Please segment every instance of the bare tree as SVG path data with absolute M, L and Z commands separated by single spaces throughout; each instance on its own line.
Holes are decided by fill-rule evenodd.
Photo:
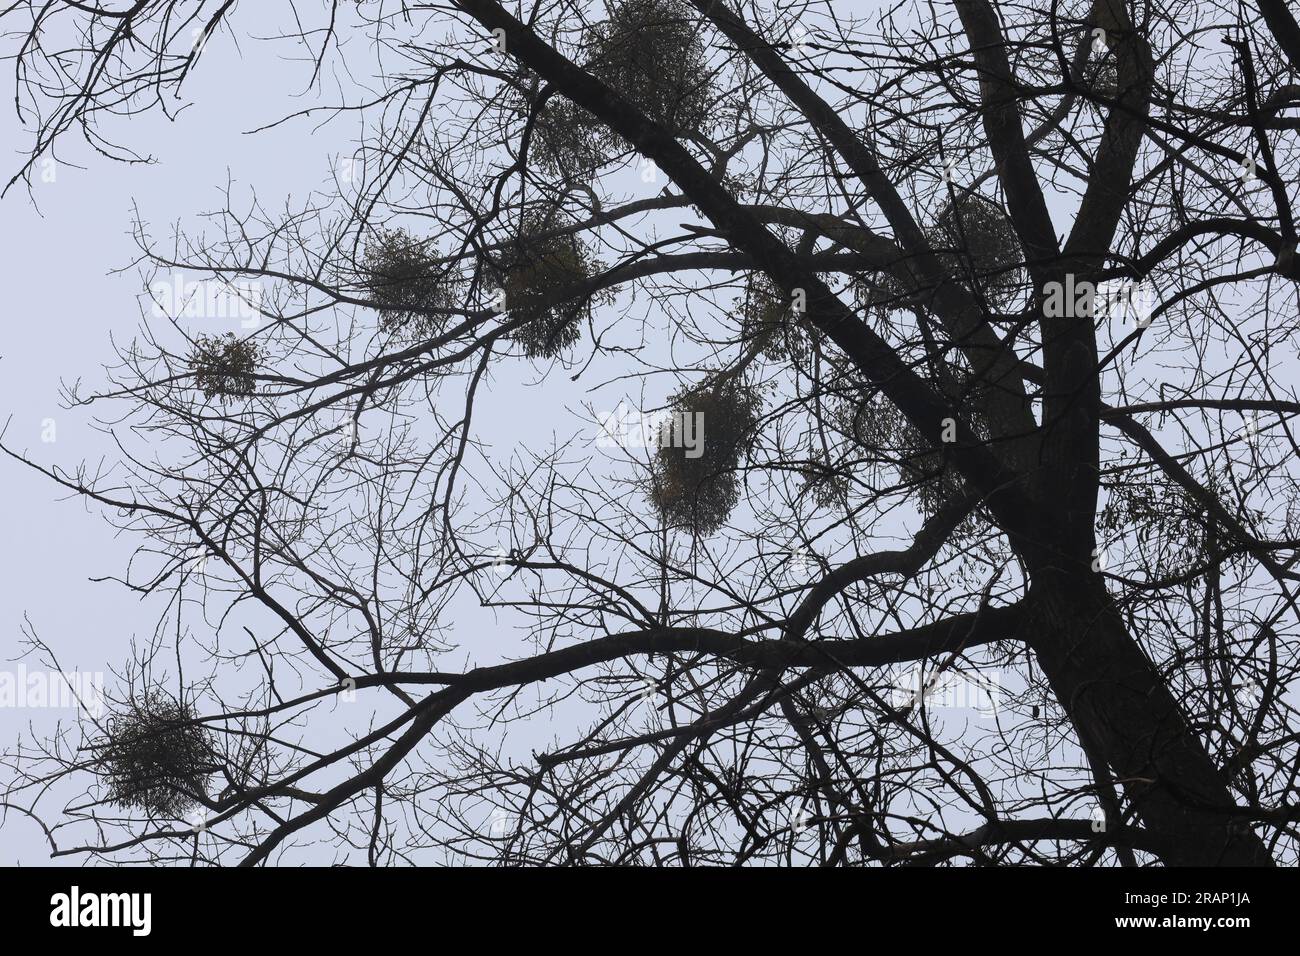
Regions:
M 360 2 L 293 11 L 313 85 L 358 37 L 381 65 L 364 89 L 308 116 L 360 114 L 368 128 L 333 192 L 280 214 L 234 196 L 202 231 L 164 243 L 136 224 L 151 317 L 96 392 L 68 400 L 94 409 L 123 452 L 113 476 L 64 472 L 5 449 L 94 503 L 143 542 L 122 584 L 162 602 L 155 640 L 125 667 L 111 716 L 7 755 L 6 804 L 42 820 L 58 854 L 257 865 L 309 844 L 374 864 L 448 859 L 526 864 L 1295 864 L 1297 851 L 1296 558 L 1296 162 L 1300 28 L 1283 2 L 908 3 L 870 17 L 844 3 L 676 0 Z M 108 138 L 115 115 L 172 108 L 190 71 L 217 68 L 222 35 L 254 36 L 228 1 L 128 0 L 106 4 L 14 2 L 2 15 L 22 113 L 36 137 L 15 186 L 58 141 L 79 134 L 112 158 L 138 158 Z M 555 409 L 555 438 L 503 450 L 480 437 L 493 395 L 546 403 L 547 389 L 576 381 L 596 396 L 584 410 Z M 178 269 L 255 303 L 261 320 L 236 335 L 196 335 L 155 290 Z M 955 680 L 994 691 L 991 720 L 955 719 L 932 693 Z M 484 660 L 471 606 L 526 634 L 531 650 Z M 670 413 L 648 442 L 639 416 Z M 632 407 L 640 439 L 611 411 Z

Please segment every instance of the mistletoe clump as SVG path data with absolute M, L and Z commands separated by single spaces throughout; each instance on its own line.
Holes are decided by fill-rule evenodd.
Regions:
M 1173 481 L 1160 474 L 1150 474 L 1122 460 L 1103 482 L 1109 497 L 1098 516 L 1097 531 L 1102 542 L 1115 542 L 1129 536 L 1142 565 L 1151 576 L 1182 575 L 1196 568 L 1211 556 L 1210 534 L 1211 520 L 1204 509 Z M 1212 473 L 1205 483 L 1208 491 L 1217 498 L 1221 495 L 1223 481 Z M 1254 521 L 1263 521 L 1264 513 L 1246 508 L 1242 516 Z
M 1088 50 L 1087 59 L 1081 77 L 1083 88 L 1097 96 L 1113 99 L 1118 93 L 1118 62 L 1099 30 L 1094 30 L 1092 34 L 1093 38 Z
M 966 194 L 944 207 L 927 237 L 937 251 L 940 261 L 950 273 L 960 276 L 982 289 L 990 304 L 1003 311 L 1020 296 L 1023 284 L 1022 269 L 1023 256 L 1018 237 L 1008 215 L 999 205 L 975 194 Z
M 713 99 L 707 73 L 706 52 L 690 8 L 680 0 L 623 0 L 611 6 L 608 20 L 594 28 L 588 47 L 588 70 L 675 136 L 687 136 L 702 131 L 707 125 Z
M 232 332 L 222 336 L 198 335 L 188 361 L 196 385 L 209 401 L 216 398 L 224 402 L 233 398 L 251 395 L 255 389 L 255 375 L 262 359 L 261 351 L 257 344 L 249 340 L 237 338 Z
M 851 432 L 854 439 L 868 451 L 874 461 L 890 462 L 897 470 L 899 481 L 913 487 L 921 512 L 927 516 L 935 514 L 944 503 L 964 494 L 964 482 L 949 460 L 944 447 L 934 447 L 891 401 L 878 393 L 858 403 L 852 417 Z M 978 436 L 988 438 L 980 415 L 973 415 L 970 424 Z M 962 405 L 969 408 L 974 402 L 964 401 Z
M 751 278 L 739 303 L 742 336 L 745 342 L 769 359 L 777 361 L 787 360 L 797 365 L 806 364 L 811 350 L 810 335 L 801 325 L 790 298 L 765 275 L 760 274 Z
M 607 20 L 593 27 L 586 43 L 585 64 L 586 69 L 675 136 L 689 136 L 708 127 L 713 96 L 707 79 L 705 50 L 686 4 L 679 0 L 625 0 L 610 7 Z M 543 99 L 539 94 L 543 84 L 537 76 L 524 69 L 506 96 L 514 114 L 532 119 L 528 152 L 541 168 L 568 181 L 584 180 L 628 147 L 625 141 L 589 112 L 555 91 Z
M 154 816 L 178 818 L 207 793 L 207 784 L 214 762 L 211 737 L 188 706 L 161 694 L 149 694 L 127 711 L 112 718 L 108 725 L 108 739 L 103 756 L 110 802 L 120 807 L 133 807 Z
M 454 304 L 454 288 L 446 269 L 435 263 L 429 255 L 428 242 L 414 238 L 401 228 L 381 231 L 367 247 L 362 265 L 362 271 L 369 297 L 376 305 L 380 315 L 381 327 L 385 332 L 406 331 L 422 337 L 434 334 L 444 325 L 447 312 Z
M 803 483 L 800 494 L 809 496 L 819 508 L 826 508 L 846 505 L 851 486 L 849 472 L 843 468 L 832 465 L 824 452 L 819 450 L 806 462 L 802 464 L 799 470 Z
M 583 108 L 558 94 L 553 94 L 544 103 L 536 108 L 529 154 L 537 159 L 541 167 L 568 180 L 587 178 L 610 159 L 608 134 L 604 126 Z
M 602 266 L 590 254 L 584 243 L 556 216 L 533 212 L 525 216 L 519 235 L 499 251 L 495 272 L 504 292 L 505 308 L 511 320 L 523 320 L 510 334 L 528 357 L 555 357 L 579 340 L 581 319 L 589 315 L 595 296 L 590 293 L 565 296 L 557 301 L 556 296 L 581 285 L 597 273 Z
M 1118 92 L 1118 71 L 1116 62 L 1112 59 L 1091 59 L 1086 66 L 1083 77 L 1085 88 L 1094 95 L 1108 99 L 1114 99 Z
M 672 524 L 686 526 L 699 535 L 709 534 L 721 527 L 740 498 L 740 487 L 737 469 L 741 458 L 752 445 L 761 410 L 761 399 L 754 389 L 732 382 L 723 382 L 705 388 L 681 392 L 670 402 L 672 412 L 660 437 L 660 444 L 653 466 L 650 493 L 651 503 L 664 519 Z M 691 433 L 701 442 L 694 452 L 687 445 Z

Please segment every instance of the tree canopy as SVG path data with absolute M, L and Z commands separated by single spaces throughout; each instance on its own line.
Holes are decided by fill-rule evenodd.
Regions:
M 291 208 L 236 201 L 165 241 L 135 222 L 146 290 L 179 273 L 258 294 L 258 320 L 231 328 L 148 315 L 98 384 L 70 396 L 114 434 L 122 459 L 111 481 L 59 470 L 5 444 L 8 455 L 82 496 L 141 543 L 122 580 L 159 619 L 153 644 L 125 663 L 112 714 L 4 755 L 3 800 L 42 820 L 58 854 L 249 865 L 306 859 L 314 852 L 370 864 L 421 863 L 1272 865 L 1297 863 L 1300 625 L 1296 220 L 1300 117 L 1300 27 L 1284 1 L 847 3 L 732 0 L 474 0 L 295 4 L 284 30 L 273 7 L 201 0 L 123 0 L 113 3 L 10 3 L 0 23 L 31 151 L 9 184 L 18 189 L 56 145 L 82 138 L 108 162 L 140 159 L 124 116 L 173 110 L 193 72 L 226 69 L 239 43 L 270 43 L 291 54 L 320 103 L 301 119 L 362 119 L 347 175 Z M 630 431 L 608 414 L 622 406 L 653 422 Z M 949 700 L 956 687 L 979 697 L 978 710 Z M 529 434 L 493 440 L 518 417 Z

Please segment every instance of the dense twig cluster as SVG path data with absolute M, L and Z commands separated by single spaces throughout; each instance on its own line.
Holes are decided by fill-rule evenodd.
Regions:
M 456 305 L 456 287 L 454 277 L 436 262 L 429 243 L 412 237 L 405 229 L 380 230 L 366 249 L 362 269 L 369 298 L 377 306 L 383 330 L 422 337 L 434 334 L 445 324 L 448 311 Z
M 1003 209 L 993 202 L 977 194 L 963 194 L 944 205 L 930 232 L 930 241 L 939 254 L 940 261 L 950 273 L 960 277 L 974 289 L 980 289 L 994 309 L 1006 311 L 1022 296 L 1024 288 L 1024 254 L 1011 220 Z
M 379 65 L 338 115 L 356 115 L 369 176 L 287 213 L 231 195 L 226 209 L 162 242 L 135 226 L 145 268 L 263 283 L 268 323 L 242 337 L 152 319 L 90 397 L 123 457 L 111 479 L 43 470 L 144 542 L 123 578 L 161 617 L 141 659 L 177 662 L 215 712 L 200 731 L 192 710 L 164 696 L 122 711 L 104 743 L 96 727 L 2 755 L 3 798 L 104 856 L 208 862 L 467 860 L 531 864 L 1204 864 L 1297 862 L 1300 531 L 1296 372 L 1297 70 L 1280 36 L 1228 8 L 1181 0 L 1141 11 L 1121 3 L 917 5 L 857 20 L 851 5 L 542 1 L 520 22 L 490 1 L 389 10 L 381 3 L 327 5 L 340 19 L 246 32 L 304 39 L 364 33 Z M 20 100 L 43 124 L 32 157 L 109 111 L 174 93 L 193 53 L 175 47 L 177 0 L 150 0 L 116 12 L 85 4 L 20 4 L 32 21 L 16 65 Z M 1132 280 L 1156 291 L 1146 326 L 1112 313 L 1047 314 L 1044 293 Z M 663 433 L 610 413 L 666 393 L 665 382 L 698 383 L 671 396 Z M 150 823 L 199 801 L 219 822 L 183 839 Z M 222 31 L 274 5 L 222 9 Z M 311 41 L 323 77 L 336 45 Z M 176 547 L 200 539 L 207 570 Z M 630 154 L 656 165 L 648 180 L 624 162 Z
M 709 66 L 701 37 L 698 17 L 684 0 L 618 0 L 612 5 L 608 19 L 594 28 L 587 50 L 587 69 L 631 102 L 635 107 L 674 136 L 690 136 L 706 129 L 713 100 Z
M 583 45 L 583 66 L 653 120 L 679 136 L 692 136 L 708 128 L 716 96 L 697 22 L 684 0 L 621 0 L 610 7 L 607 18 L 592 27 Z M 569 181 L 581 181 L 628 148 L 626 143 L 599 120 L 560 93 L 552 91 L 543 99 L 537 78 L 526 73 L 515 82 L 515 112 L 533 116 L 533 154 L 542 168 Z
M 581 239 L 565 228 L 564 218 L 551 211 L 531 210 L 525 213 L 518 233 L 498 251 L 494 265 L 509 318 L 519 323 L 510 334 L 528 357 L 556 357 L 580 339 L 582 320 L 589 315 L 593 304 L 601 298 L 595 288 L 583 289 L 601 267 Z
M 803 367 L 810 359 L 813 337 L 802 323 L 802 317 L 791 298 L 780 290 L 765 275 L 751 276 L 738 303 L 741 323 L 741 336 L 747 346 L 758 349 L 764 356 L 773 361 L 787 361 Z
M 708 535 L 723 525 L 740 498 L 740 461 L 753 441 L 762 406 L 760 396 L 750 387 L 731 381 L 683 391 L 674 397 L 655 460 L 650 495 L 653 505 L 670 525 L 683 525 L 699 535 Z M 692 424 L 702 443 L 698 456 L 692 456 L 687 433 Z
M 195 385 L 208 400 L 216 399 L 222 402 L 251 395 L 256 389 L 256 375 L 262 359 L 261 349 L 257 343 L 249 339 L 237 337 L 233 332 L 223 336 L 201 335 L 197 337 L 188 360 Z
M 156 817 L 179 818 L 207 795 L 207 782 L 216 763 L 210 734 L 197 722 L 191 707 L 156 691 L 130 703 L 129 708 L 111 718 L 108 724 L 108 735 L 100 756 L 104 767 L 109 800 L 121 807 L 138 809 Z

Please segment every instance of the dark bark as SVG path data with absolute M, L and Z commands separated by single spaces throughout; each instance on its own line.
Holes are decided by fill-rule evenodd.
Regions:
M 1258 0 L 1258 7 L 1265 21 L 1295 69 L 1300 72 L 1300 26 L 1284 0 Z
M 1106 848 L 1127 848 L 1115 857 L 1130 866 L 1142 850 L 1171 865 L 1269 865 L 1294 859 L 1294 847 L 1278 849 L 1276 862 L 1253 825 L 1295 818 L 1294 801 L 1234 773 L 1267 752 L 1283 777 L 1292 727 L 1285 720 L 1261 733 L 1274 690 L 1295 676 L 1279 675 L 1276 645 L 1270 649 L 1270 690 L 1258 716 L 1210 726 L 1223 705 L 1232 706 L 1237 664 L 1249 675 L 1257 645 L 1245 647 L 1244 662 L 1229 651 L 1221 606 L 1213 628 L 1209 619 L 1211 584 L 1206 584 L 1204 637 L 1172 642 L 1204 646 L 1205 680 L 1210 681 L 1210 635 L 1223 639 L 1222 700 L 1207 694 L 1207 706 L 1157 669 L 1162 642 L 1125 625 L 1129 611 L 1160 585 L 1118 573 L 1108 580 L 1091 569 L 1103 478 L 1130 474 L 1127 463 L 1104 469 L 1100 428 L 1105 421 L 1139 452 L 1164 484 L 1186 498 L 1210 544 L 1196 563 L 1214 570 L 1215 601 L 1228 554 L 1249 555 L 1278 585 L 1291 613 L 1300 613 L 1291 585 L 1296 555 L 1286 562 L 1264 524 L 1250 520 L 1245 499 L 1221 501 L 1219 492 L 1197 478 L 1214 464 L 1163 448 L 1140 416 L 1181 407 L 1277 413 L 1279 425 L 1300 406 L 1277 396 L 1266 375 L 1236 396 L 1162 389 L 1156 402 L 1126 392 L 1122 409 L 1103 402 L 1099 328 L 1094 316 L 1050 317 L 1039 306 L 1048 285 L 1068 278 L 1101 282 L 1118 276 L 1140 279 L 1161 270 L 1196 278 L 1194 250 L 1238 238 L 1269 257 L 1263 266 L 1241 276 L 1297 276 L 1294 230 L 1283 171 L 1275 163 L 1270 133 L 1294 127 L 1261 112 L 1260 104 L 1294 102 L 1294 86 L 1277 87 L 1277 56 L 1259 57 L 1261 86 L 1256 84 L 1252 46 L 1238 42 L 1246 106 L 1229 108 L 1219 118 L 1241 135 L 1217 143 L 1169 118 L 1171 92 L 1155 66 L 1170 60 L 1169 52 L 1145 18 L 1135 26 L 1123 0 L 1094 0 L 1083 20 L 1062 19 L 1056 9 L 1037 27 L 1052 27 L 1060 70 L 1028 55 L 1044 32 L 1027 31 L 991 0 L 954 0 L 961 31 L 950 66 L 932 65 L 967 108 L 985 169 L 973 184 L 952 184 L 916 197 L 902 187 L 917 156 L 900 165 L 872 120 L 866 127 L 824 96 L 834 95 L 816 69 L 785 54 L 778 22 L 769 27 L 734 4 L 691 0 L 682 8 L 728 42 L 807 126 L 813 156 L 848 201 L 837 212 L 808 195 L 787 209 L 780 194 L 737 187 L 715 147 L 680 136 L 625 89 L 548 39 L 541 20 L 493 0 L 456 0 L 453 6 L 505 40 L 499 50 L 526 67 L 529 83 L 540 77 L 547 96 L 579 107 L 660 168 L 679 190 L 613 208 L 595 208 L 585 220 L 557 222 L 546 236 L 575 236 L 636 214 L 689 207 L 694 221 L 681 226 L 710 247 L 684 253 L 645 248 L 604 273 L 580 276 L 537 300 L 547 308 L 628 283 L 693 271 L 744 271 L 746 280 L 800 293 L 799 332 L 818 332 L 836 361 L 819 369 L 836 401 L 879 392 L 920 437 L 917 458 L 942 454 L 946 500 L 906 550 L 860 554 L 798 587 L 784 585 L 778 612 L 761 603 L 736 626 L 671 626 L 668 561 L 664 558 L 659 613 L 645 607 L 634 591 L 569 562 L 569 557 L 512 547 L 512 569 L 540 573 L 563 572 L 612 598 L 563 618 L 582 622 L 612 613 L 625 613 L 628 627 L 619 620 L 616 632 L 561 644 L 531 658 L 444 672 L 441 663 L 389 667 L 380 651 L 384 636 L 364 597 L 315 574 L 333 600 L 363 615 L 374 672 L 352 678 L 345 640 L 333 622 L 318 630 L 264 577 L 261 550 L 251 572 L 243 572 L 227 539 L 213 528 L 236 528 L 240 517 L 254 516 L 252 540 L 262 543 L 269 506 L 237 504 L 220 521 L 87 486 L 84 476 L 44 471 L 68 489 L 135 519 L 176 527 L 234 569 L 237 581 L 295 635 L 331 681 L 331 685 L 241 716 L 280 715 L 295 706 L 333 697 L 349 681 L 352 688 L 384 690 L 406 704 L 405 711 L 378 729 L 274 783 L 244 788 L 205 805 L 229 819 L 262 800 L 286 796 L 310 804 L 308 811 L 256 832 L 256 843 L 245 864 L 262 863 L 301 828 L 330 817 L 375 790 L 370 861 L 375 862 L 386 782 L 452 712 L 490 693 L 544 684 L 625 660 L 648 658 L 669 664 L 664 680 L 651 682 L 668 694 L 690 667 L 722 667 L 721 690 L 733 679 L 745 687 L 700 705 L 670 731 L 614 733 L 614 718 L 586 746 L 536 756 L 539 774 L 615 751 L 634 753 L 639 747 L 665 748 L 610 808 L 587 820 L 587 809 L 564 805 L 552 845 L 540 859 L 603 860 L 599 846 L 681 762 L 700 774 L 696 780 L 734 804 L 748 840 L 741 862 L 769 837 L 753 829 L 734 794 L 742 785 L 717 783 L 705 760 L 690 752 L 731 728 L 779 706 L 816 778 L 805 783 L 801 767 L 797 785 L 781 798 L 795 803 L 819 787 L 836 817 L 833 863 L 857 840 L 864 861 L 938 862 L 959 854 L 990 861 L 981 847 L 1023 841 L 1088 841 L 1092 863 Z M 1107 833 L 1093 836 L 1088 820 L 1006 819 L 977 771 L 931 738 L 921 706 L 919 728 L 897 714 L 852 672 L 905 662 L 945 658 L 941 670 L 975 647 L 989 645 L 988 659 L 1002 666 L 1003 643 L 1022 639 L 1031 648 L 1086 754 L 1075 783 L 1108 810 Z M 330 370 L 309 383 L 299 373 L 258 377 L 272 398 L 292 397 L 291 407 L 258 428 L 249 448 L 287 423 L 306 425 L 316 414 L 347 406 L 353 424 L 377 393 L 453 368 L 483 351 L 482 362 L 467 389 L 461 448 L 449 460 L 443 512 L 450 515 L 457 473 L 468 445 L 474 392 L 497 343 L 506 342 L 527 318 L 500 309 L 433 308 L 436 331 L 416 342 Z M 867 752 L 856 748 L 847 758 L 817 715 L 829 709 L 812 696 L 797 697 L 818 675 L 834 674 L 858 685 L 848 699 L 863 703 L 924 744 L 935 762 L 959 768 L 974 783 L 974 794 L 954 788 L 984 825 L 966 835 L 931 840 L 928 820 L 913 842 L 893 843 L 886 815 L 870 792 Z M 1018 315 L 986 300 L 978 281 L 967 281 L 934 237 L 925 208 L 959 200 L 989 178 L 999 181 L 1017 274 L 1029 275 Z M 1235 162 L 1257 151 L 1276 209 L 1277 230 L 1242 206 L 1207 219 L 1177 193 L 1162 221 L 1144 205 L 1152 177 L 1161 174 L 1143 160 L 1152 144 L 1175 169 L 1185 157 L 1178 148 Z M 1101 132 L 1078 160 L 1062 160 L 1073 191 L 1075 178 L 1084 185 L 1071 229 L 1062 234 L 1050 212 L 1041 159 L 1045 131 L 1062 132 L 1064 141 L 1075 135 L 1065 122 L 1082 99 L 1099 112 Z M 925 581 L 928 567 L 968 520 L 978 524 L 990 557 L 974 561 L 991 573 L 969 584 L 964 563 L 957 601 L 937 596 Z M 876 593 L 865 587 L 893 577 L 879 588 L 892 609 L 892 591 L 916 600 L 927 623 L 908 626 L 901 618 L 889 634 L 853 621 L 848 640 L 827 623 L 842 607 L 849 621 Z M 865 280 L 917 313 L 916 335 L 879 331 L 846 284 L 822 279 L 824 271 Z M 1300 28 L 1285 3 L 1261 0 L 1257 7 L 1285 58 L 1300 66 Z M 336 761 L 382 746 L 387 749 L 355 775 L 321 792 L 300 789 L 297 784 Z M 156 4 L 138 4 L 131 13 L 81 12 L 121 21 L 104 42 L 104 58 L 134 41 L 131 20 Z M 436 265 L 461 265 L 494 255 L 517 241 L 494 236 L 486 247 L 439 254 Z M 316 276 L 292 280 L 334 296 L 332 304 L 383 310 L 371 297 L 330 288 Z M 1097 65 L 1113 60 L 1114 81 L 1087 87 L 1082 68 L 1088 63 L 1091 36 Z M 458 59 L 447 70 L 473 67 L 478 76 L 517 80 L 494 57 L 486 68 Z M 469 581 L 485 567 L 444 528 Z M 265 263 L 245 263 L 229 272 L 288 280 Z M 1012 586 L 1001 582 L 1008 542 L 1021 565 Z M 1160 531 L 1173 506 L 1138 517 L 1145 530 Z M 422 541 L 410 578 L 428 599 Z M 1235 197 L 1242 187 L 1230 179 L 1207 186 L 1210 197 Z M 467 232 L 476 237 L 487 227 L 466 195 Z M 507 218 L 499 186 L 486 221 Z M 746 368 L 756 349 L 720 373 L 727 381 Z M 77 90 L 70 118 L 99 94 Z M 212 442 L 206 422 L 196 431 L 205 449 L 231 450 Z M 443 688 L 417 700 L 402 688 L 431 685 Z M 517 171 L 523 172 L 534 120 L 530 117 Z M 1222 261 L 1199 290 L 1213 289 L 1224 276 Z M 919 154 L 929 148 L 929 130 L 916 143 L 898 139 Z M 1186 115 L 1210 121 L 1219 111 L 1200 108 Z M 1197 290 L 1183 289 L 1160 308 L 1171 307 Z M 1135 210 L 1153 227 L 1129 228 Z M 151 253 L 152 262 L 179 269 L 182 264 Z M 689 860 L 689 840 L 681 835 L 681 859 Z M 441 158 L 421 171 L 441 174 Z M 834 464 L 828 442 L 822 446 L 826 465 Z M 766 543 L 777 539 L 774 527 L 763 528 Z M 964 388 L 957 389 L 953 368 L 961 368 Z M 1115 788 L 1122 787 L 1128 803 L 1122 809 Z M 209 23 L 210 35 L 231 3 Z M 1243 154 L 1240 140 L 1256 137 Z
M 1119 619 L 1100 580 L 1044 570 L 1031 588 L 1024 632 L 1058 699 L 1076 726 L 1082 745 L 1109 764 L 1145 827 L 1165 839 L 1164 863 L 1180 866 L 1269 866 L 1274 865 L 1262 841 L 1235 812 L 1235 803 L 1226 784 L 1165 683 Z
M 1104 587 L 1086 574 L 1091 555 L 1097 484 L 1099 385 L 1095 340 L 1090 323 L 1074 323 L 1062 349 L 1049 346 L 1044 430 L 1065 440 L 1044 443 L 1046 473 L 1068 490 L 1044 502 L 965 433 L 952 450 L 959 469 L 988 497 L 992 514 L 1030 565 L 1035 619 L 1025 631 L 1058 697 L 1077 728 L 1083 745 L 1098 754 L 1115 772 L 1144 824 L 1177 848 L 1172 865 L 1270 865 L 1261 840 L 1231 819 L 1235 805 L 1201 742 L 1192 733 L 1175 700 L 1113 611 Z M 490 29 L 505 29 L 513 54 L 618 131 L 661 166 L 736 246 L 748 252 L 782 287 L 810 289 L 810 319 L 828 334 L 929 438 L 938 419 L 951 412 L 815 277 L 797 266 L 788 250 L 743 210 L 671 137 L 598 81 L 553 50 L 491 0 L 460 0 L 458 5 Z M 997 39 L 992 25 L 978 19 L 983 3 L 958 6 L 976 17 L 986 71 Z M 989 132 L 995 148 L 1004 135 L 1000 127 Z

